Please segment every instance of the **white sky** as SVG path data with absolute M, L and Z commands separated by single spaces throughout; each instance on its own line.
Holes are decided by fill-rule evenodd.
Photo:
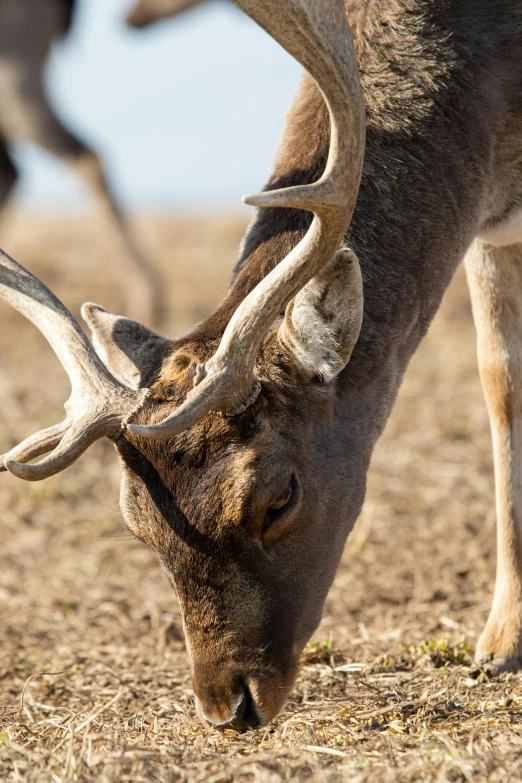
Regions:
M 268 175 L 284 117 L 298 83 L 300 68 L 280 47 L 230 3 L 216 0 L 183 16 L 142 31 L 127 30 L 122 21 L 130 0 L 82 0 L 73 33 L 53 52 L 46 75 L 53 104 L 66 123 L 102 152 L 116 189 L 129 208 L 155 210 L 210 208 L 228 208 L 239 204 L 241 195 L 256 191 Z M 15 153 L 24 175 L 18 192 L 22 205 L 43 208 L 81 205 L 82 188 L 64 166 L 31 145 L 22 145 Z

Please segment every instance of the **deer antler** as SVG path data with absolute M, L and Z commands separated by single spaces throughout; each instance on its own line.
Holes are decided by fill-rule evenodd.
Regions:
M 97 438 L 116 436 L 127 418 L 140 404 L 145 392 L 132 391 L 119 383 L 102 364 L 80 327 L 69 312 L 47 287 L 15 261 L 0 250 L 0 296 L 35 324 L 47 339 L 70 378 L 72 393 L 65 406 L 67 415 L 65 420 L 28 438 L 0 459 L 0 470 L 8 470 L 20 478 L 33 481 L 46 478 L 62 470 L 74 462 Z M 52 453 L 37 465 L 23 464 L 53 449 Z
M 312 211 L 315 216 L 308 233 L 287 257 L 261 281 L 239 306 L 228 324 L 216 353 L 196 374 L 195 387 L 176 411 L 161 423 L 150 426 L 127 425 L 134 434 L 150 438 L 165 439 L 185 430 L 211 411 L 225 411 L 240 407 L 253 393 L 253 371 L 255 359 L 263 339 L 273 322 L 299 290 L 333 257 L 343 239 L 350 222 L 358 192 L 364 151 L 365 115 L 353 43 L 346 16 L 343 0 L 233 0 L 236 4 L 258 23 L 307 69 L 321 90 L 330 114 L 331 134 L 329 155 L 324 173 L 316 183 L 263 193 L 244 199 L 245 203 L 258 207 L 288 207 Z

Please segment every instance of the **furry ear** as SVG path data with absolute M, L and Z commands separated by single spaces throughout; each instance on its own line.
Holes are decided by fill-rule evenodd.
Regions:
M 130 388 L 137 389 L 148 386 L 159 368 L 162 358 L 162 348 L 169 346 L 169 340 L 158 335 L 140 323 L 124 317 L 111 314 L 98 305 L 86 302 L 82 307 L 81 314 L 91 331 L 93 345 L 98 355 L 115 378 Z
M 280 342 L 307 373 L 318 376 L 326 382 L 334 378 L 347 364 L 359 336 L 363 315 L 363 292 L 361 271 L 357 258 L 351 250 L 344 248 L 337 252 L 331 260 L 296 296 L 288 306 L 278 334 Z

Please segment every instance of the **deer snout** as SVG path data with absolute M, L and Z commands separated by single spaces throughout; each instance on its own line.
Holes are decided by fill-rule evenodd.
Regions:
M 208 723 L 219 728 L 233 728 L 239 731 L 258 728 L 263 722 L 257 705 L 248 686 L 239 677 L 227 676 L 211 676 L 203 678 L 196 673 L 194 677 L 194 688 L 199 716 Z

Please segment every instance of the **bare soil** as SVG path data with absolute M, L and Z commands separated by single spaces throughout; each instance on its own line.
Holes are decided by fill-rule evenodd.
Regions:
M 495 567 L 495 516 L 489 427 L 477 374 L 473 327 L 464 276 L 459 270 L 426 340 L 411 364 L 391 420 L 375 452 L 364 510 L 350 539 L 320 627 L 305 654 L 298 682 L 283 712 L 269 727 L 253 733 L 218 732 L 197 723 L 178 607 L 154 556 L 127 533 L 118 509 L 119 466 L 110 443 L 98 443 L 68 471 L 42 483 L 31 484 L 0 474 L 0 780 L 45 783 L 64 781 L 153 782 L 306 781 L 487 781 L 501 783 L 522 778 L 522 676 L 491 678 L 474 665 L 471 656 L 490 607 Z M 4 248 L 51 286 L 77 316 L 84 299 L 122 310 L 123 258 L 114 237 L 97 220 L 17 217 L 1 237 Z M 244 225 L 236 218 L 138 219 L 138 233 L 165 277 L 171 308 L 170 334 L 181 331 L 210 311 L 224 294 Z M 30 324 L 2 304 L 0 308 L 0 451 L 4 451 L 35 430 L 59 420 L 68 391 L 67 379 L 44 340 Z

